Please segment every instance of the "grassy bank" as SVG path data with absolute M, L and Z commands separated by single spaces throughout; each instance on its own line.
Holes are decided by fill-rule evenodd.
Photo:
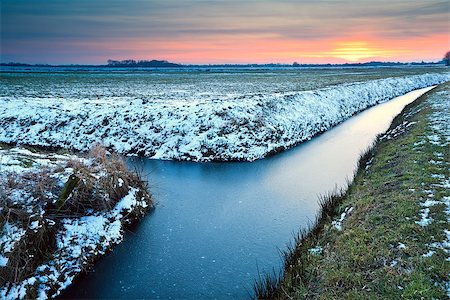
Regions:
M 0 298 L 14 299 L 35 298 L 44 299 L 56 296 L 73 281 L 75 277 L 90 267 L 98 257 L 111 250 L 113 246 L 122 240 L 124 227 L 141 218 L 153 204 L 145 183 L 136 173 L 129 171 L 121 158 L 114 154 L 108 154 L 104 148 L 98 145 L 93 147 L 87 155 L 80 155 L 7 145 L 0 145 Z
M 389 130 L 379 137 L 375 147 L 362 156 L 354 181 L 345 194 L 328 197 L 323 203 L 323 209 L 313 230 L 300 234 L 296 244 L 285 253 L 285 276 L 268 277 L 254 286 L 259 298 L 313 299 L 444 299 L 450 297 L 450 219 L 450 83 L 439 86 L 407 106 L 393 122 Z

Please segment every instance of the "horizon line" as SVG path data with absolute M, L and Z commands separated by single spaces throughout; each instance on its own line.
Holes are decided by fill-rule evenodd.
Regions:
M 356 65 L 361 64 L 361 65 L 374 63 L 389 64 L 436 64 L 443 63 L 445 60 L 417 60 L 404 62 L 398 61 L 380 61 L 378 60 L 361 62 L 355 61 L 351 61 L 339 63 L 303 63 L 296 61 L 291 62 L 293 63 L 267 62 L 269 63 L 254 63 L 250 62 L 246 63 L 182 63 L 174 62 L 166 60 L 159 60 L 153 59 L 151 60 L 135 60 L 136 64 L 137 63 L 142 62 L 149 62 L 153 61 L 162 62 L 170 64 L 175 64 L 174 68 L 175 67 L 184 66 L 228 66 L 226 65 L 235 66 L 260 66 L 269 65 L 292 66 L 299 65 L 297 66 L 320 65 Z M 51 67 L 74 66 L 87 66 L 110 67 L 124 67 L 111 65 L 106 62 L 102 64 L 80 63 L 62 63 L 58 64 L 40 63 L 27 63 L 14 61 L 4 62 L 0 62 L 0 66 L 46 66 Z M 135 59 L 127 59 L 123 60 L 116 60 L 119 62 L 127 60 L 133 60 Z

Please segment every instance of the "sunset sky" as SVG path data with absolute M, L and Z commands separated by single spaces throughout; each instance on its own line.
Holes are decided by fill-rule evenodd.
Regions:
M 450 1 L 432 0 L 413 1 L 409 0 L 253 0 L 130 0 L 126 1 L 112 0 L 80 0 L 76 1 L 54 0 L 39 1 L 31 0 L 1 0 L 1 62 L 16 62 L 62 64 L 70 63 L 85 64 L 105 64 L 107 59 L 163 59 L 180 63 L 266 63 L 270 62 L 289 63 L 328 63 L 376 61 L 439 61 L 450 48 L 449 31 Z

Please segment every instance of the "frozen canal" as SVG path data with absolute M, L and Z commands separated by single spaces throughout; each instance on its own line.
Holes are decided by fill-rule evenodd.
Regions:
M 63 296 L 74 298 L 192 298 L 248 298 L 253 282 L 258 276 L 258 272 L 278 270 L 281 265 L 278 249 L 284 249 L 286 244 L 293 238 L 293 234 L 313 220 L 318 210 L 318 196 L 345 185 L 347 179 L 352 177 L 360 153 L 371 145 L 376 135 L 386 130 L 394 116 L 406 105 L 431 88 L 425 88 L 407 94 L 364 111 L 325 133 L 301 145 L 277 155 L 250 163 L 201 163 L 147 160 L 137 160 L 130 162 L 147 175 L 151 189 L 158 204 L 156 210 L 145 218 L 112 253 L 99 261 L 94 271 L 69 288 Z

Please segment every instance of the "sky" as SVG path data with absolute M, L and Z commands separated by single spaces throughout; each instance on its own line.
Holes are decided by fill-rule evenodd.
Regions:
M 75 1 L 60 0 L 0 0 L 1 41 L 0 52 L 0 62 L 13 62 L 63 64 L 104 64 L 109 59 L 163 59 L 173 62 L 189 64 L 241 63 L 332 63 L 378 61 L 438 61 L 450 48 L 450 1 L 432 0 L 251 0 L 82 0 Z

